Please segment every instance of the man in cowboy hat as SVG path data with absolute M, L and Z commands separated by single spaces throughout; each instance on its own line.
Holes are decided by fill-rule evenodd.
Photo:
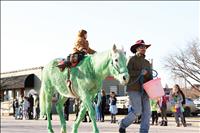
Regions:
M 152 79 L 152 76 L 151 65 L 148 60 L 145 59 L 145 54 L 146 50 L 150 45 L 151 44 L 147 44 L 142 40 L 138 40 L 130 49 L 135 55 L 131 57 L 128 63 L 128 69 L 130 77 L 130 79 L 127 85 L 127 91 L 129 96 L 129 100 L 132 108 L 130 113 L 124 118 L 119 122 L 119 131 L 120 133 L 124 133 L 126 132 L 126 128 L 131 124 L 137 119 L 137 117 L 141 115 L 140 133 L 148 133 L 149 128 L 150 114 L 150 104 L 148 96 L 144 90 L 143 89 L 142 84 Z

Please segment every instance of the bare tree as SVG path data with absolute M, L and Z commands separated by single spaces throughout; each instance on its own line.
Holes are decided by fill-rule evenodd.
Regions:
M 173 54 L 170 54 L 170 55 L 166 57 L 165 62 L 165 68 L 166 68 L 171 71 L 172 75 L 178 78 L 182 78 L 186 80 L 185 81 L 191 85 L 192 87 L 197 89 L 196 86 L 193 85 L 192 81 L 196 82 L 196 83 L 200 84 L 200 44 L 199 40 L 194 40 L 196 41 L 188 42 L 186 49 L 179 49 L 177 53 Z

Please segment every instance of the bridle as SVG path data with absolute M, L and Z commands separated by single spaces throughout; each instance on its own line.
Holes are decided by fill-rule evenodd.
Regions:
M 111 63 L 113 65 L 111 66 L 115 69 L 114 70 L 118 72 L 118 74 L 126 73 L 125 72 L 125 70 L 120 72 L 120 69 L 118 65 L 115 66 L 113 62 L 113 59 Z

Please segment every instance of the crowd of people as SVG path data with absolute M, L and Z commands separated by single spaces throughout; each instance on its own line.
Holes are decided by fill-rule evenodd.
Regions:
M 27 97 L 28 96 L 23 97 L 23 95 L 21 98 L 17 99 L 17 98 L 13 100 L 13 115 L 15 118 L 16 119 L 39 119 L 39 96 L 36 94 L 31 94 Z
M 171 110 L 174 114 L 176 124 L 177 123 L 176 127 L 180 127 L 180 122 L 179 117 L 180 117 L 182 125 L 186 128 L 186 123 L 185 118 L 183 113 L 184 111 L 185 97 L 179 86 L 180 85 L 175 84 L 171 93 L 169 97 L 165 95 L 158 99 L 151 99 L 149 100 L 152 120 L 151 121 L 151 125 L 155 125 L 166 126 L 168 125 L 167 114 L 167 102 L 170 102 L 172 106 L 171 105 Z M 38 119 L 39 117 L 39 98 L 37 94 L 33 95 L 29 95 L 29 97 L 21 97 L 21 99 L 14 99 L 13 103 L 13 107 L 14 115 L 15 119 Z M 107 103 L 109 103 L 109 110 L 111 117 L 110 122 L 112 123 L 116 123 L 116 116 L 118 112 L 117 105 L 116 106 L 117 101 L 116 97 L 115 92 L 111 92 L 110 95 L 109 99 L 107 99 L 105 90 L 103 88 L 99 94 L 98 92 L 98 94 L 94 101 L 94 106 L 96 114 L 96 120 L 100 122 L 104 122 L 105 120 L 105 108 Z M 69 115 L 70 99 L 69 99 L 64 103 L 63 108 L 64 116 L 66 120 L 69 120 Z M 81 102 L 77 99 L 76 98 L 74 104 L 76 115 L 77 116 L 79 115 L 78 114 Z M 87 122 L 89 118 L 88 113 L 86 113 L 85 117 L 82 122 Z M 132 107 L 130 103 L 128 110 L 128 115 L 133 109 Z M 159 123 L 158 118 L 158 116 L 159 112 L 161 117 L 161 121 Z M 141 118 L 141 116 L 138 116 L 136 120 Z M 100 99 L 98 102 L 98 97 L 100 97 Z

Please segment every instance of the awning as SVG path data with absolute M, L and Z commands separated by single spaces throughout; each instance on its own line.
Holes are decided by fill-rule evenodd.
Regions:
M 30 75 L 25 75 L 15 76 L 11 77 L 1 78 L 1 89 L 5 89 L 3 90 L 8 89 L 23 88 L 28 88 L 26 87 L 33 88 L 34 86 L 34 74 L 28 74 Z

